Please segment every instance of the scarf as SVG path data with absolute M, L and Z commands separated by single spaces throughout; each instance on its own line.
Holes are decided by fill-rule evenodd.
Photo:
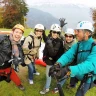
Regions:
M 10 39 L 12 46 L 12 55 L 16 57 L 19 57 L 19 50 L 17 44 L 19 44 L 19 42 L 14 41 L 12 33 L 10 35 Z

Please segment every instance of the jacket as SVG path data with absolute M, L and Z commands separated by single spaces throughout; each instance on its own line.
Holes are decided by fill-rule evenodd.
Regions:
M 25 61 L 25 64 L 30 64 L 31 62 L 34 62 L 35 57 L 38 57 L 39 56 L 39 52 L 38 52 L 40 47 L 41 41 L 42 38 L 38 38 L 33 32 L 30 33 L 30 35 L 32 35 L 33 36 L 33 39 L 31 38 L 31 36 L 26 37 L 25 41 L 24 41 L 24 43 L 22 47 L 23 48 L 23 51 L 25 55 L 24 61 Z M 32 44 L 32 48 L 31 49 L 28 47 L 29 45 L 29 43 Z M 33 43 L 34 43 L 34 46 L 33 46 Z M 34 39 L 34 40 L 33 39 Z
M 60 66 L 66 66 L 68 63 L 73 61 L 75 57 L 77 52 L 76 53 L 78 44 L 79 43 L 77 58 L 77 64 L 74 66 L 69 66 L 69 68 L 71 72 L 71 77 L 76 77 L 80 80 L 82 80 L 85 74 L 92 72 L 94 74 L 96 74 L 96 46 L 93 46 L 91 53 L 90 50 L 92 46 L 92 43 L 95 41 L 91 38 L 93 37 L 90 38 L 86 41 L 82 41 L 75 44 L 64 54 L 60 57 L 62 58 L 60 58 L 56 61 L 58 62 L 62 65 Z M 89 80 L 86 81 L 89 83 L 90 83 L 90 77 Z M 94 80 L 94 75 L 92 79 Z M 81 51 L 83 52 L 80 52 Z
M 9 63 L 8 61 L 11 59 L 12 55 L 12 46 L 11 42 L 9 38 L 9 36 L 5 35 L 0 35 L 0 69 L 5 69 L 11 67 L 12 62 Z M 20 65 L 23 65 L 24 59 L 23 58 L 24 54 L 23 56 L 23 51 L 20 44 L 17 44 L 19 51 L 19 56 L 21 59 L 22 64 Z M 4 64 L 1 66 L 1 65 L 3 62 Z
M 63 53 L 64 51 L 63 46 L 63 42 L 60 38 L 54 39 L 52 37 L 48 37 L 46 41 L 45 46 L 43 53 L 43 59 L 46 63 L 48 65 L 53 65 L 56 61 Z

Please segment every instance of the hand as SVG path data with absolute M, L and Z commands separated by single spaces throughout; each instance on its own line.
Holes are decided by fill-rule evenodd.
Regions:
M 18 65 L 22 63 L 21 60 L 22 59 L 18 57 L 14 57 L 13 59 L 13 63 L 14 65 Z
M 69 76 L 70 74 L 70 69 L 67 67 L 69 66 L 62 68 L 60 69 L 62 70 L 57 71 L 57 74 L 56 72 L 55 76 L 57 79 L 61 79 L 65 76 Z
M 61 68 L 59 63 L 55 63 L 49 70 L 49 76 L 54 77 L 53 74 L 54 76 L 54 72 L 60 71 L 60 67 Z

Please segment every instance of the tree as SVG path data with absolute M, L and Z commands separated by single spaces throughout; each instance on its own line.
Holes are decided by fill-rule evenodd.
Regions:
M 91 10 L 92 14 L 92 18 L 94 22 L 93 27 L 94 25 L 94 32 L 93 37 L 96 38 L 96 8 L 92 9 Z
M 3 0 L 3 2 L 4 6 L 3 6 L 5 10 L 4 9 L 3 16 L 3 21 L 4 27 L 8 28 L 12 28 L 15 24 L 20 23 L 23 25 L 24 25 L 24 16 L 26 16 L 28 11 L 27 4 L 23 1 L 25 0 Z

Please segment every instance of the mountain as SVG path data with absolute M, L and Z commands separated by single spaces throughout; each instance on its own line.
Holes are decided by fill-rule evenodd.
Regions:
M 39 4 L 41 5 L 37 5 L 31 6 L 33 7 L 28 10 L 30 10 L 28 14 L 28 24 L 31 25 L 29 24 L 30 22 L 32 26 L 37 23 L 40 22 L 46 26 L 48 29 L 50 25 L 51 26 L 52 23 L 59 23 L 59 18 L 65 18 L 67 23 L 68 23 L 66 27 L 68 27 L 75 28 L 78 22 L 84 20 L 85 22 L 85 20 L 93 22 L 92 21 L 90 7 L 85 6 L 83 5 L 67 4 Z
M 58 18 L 55 17 L 50 14 L 51 13 L 41 11 L 41 10 L 33 8 L 30 8 L 29 12 L 28 13 L 27 17 L 28 21 L 27 19 L 27 25 L 32 28 L 34 28 L 35 25 L 39 23 L 43 24 L 43 26 L 44 24 L 47 29 L 51 28 L 50 27 L 54 22 L 59 24 L 59 22 Z

